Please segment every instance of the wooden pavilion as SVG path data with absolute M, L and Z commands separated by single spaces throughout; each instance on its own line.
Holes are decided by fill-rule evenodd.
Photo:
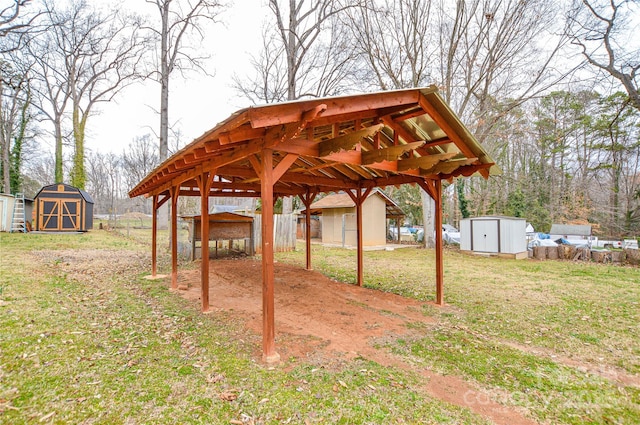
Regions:
M 485 178 L 500 171 L 490 157 L 440 96 L 435 86 L 422 88 L 299 101 L 246 108 L 238 111 L 166 160 L 129 192 L 129 197 L 144 196 L 153 197 L 152 275 L 156 275 L 157 208 L 171 201 L 172 255 L 171 288 L 177 289 L 177 203 L 179 196 L 200 196 L 202 215 L 208 214 L 209 196 L 261 197 L 262 206 L 263 357 L 266 362 L 279 361 L 275 347 L 274 300 L 273 206 L 277 197 L 298 195 L 306 207 L 306 235 L 310 235 L 310 205 L 318 193 L 345 190 L 356 204 L 357 238 L 357 284 L 363 285 L 362 204 L 373 188 L 416 183 L 436 201 L 436 230 L 442 227 L 442 196 L 441 181 L 463 176 L 481 175 Z M 436 231 L 436 303 L 443 304 L 443 279 L 442 234 Z M 209 310 L 209 261 L 201 261 L 202 311 Z M 205 219 L 201 227 L 202 252 L 208 251 L 208 223 Z M 306 238 L 306 268 L 311 269 L 311 240 Z

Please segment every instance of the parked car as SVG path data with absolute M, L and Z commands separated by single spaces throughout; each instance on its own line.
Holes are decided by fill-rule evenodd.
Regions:
M 457 228 L 449 224 L 443 224 L 442 229 L 443 241 L 447 243 L 456 244 L 460 244 L 460 233 Z M 420 228 L 416 234 L 416 238 L 417 242 L 423 242 L 424 236 L 424 230 Z
M 414 236 L 409 227 L 401 226 L 400 231 L 401 241 L 413 241 L 415 240 Z M 388 238 L 393 241 L 397 241 L 398 237 L 398 228 L 394 226 L 390 226 L 388 234 Z

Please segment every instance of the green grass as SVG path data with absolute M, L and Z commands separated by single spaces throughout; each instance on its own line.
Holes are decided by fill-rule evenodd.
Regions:
M 412 373 L 381 366 L 365 359 L 312 364 L 294 358 L 285 360 L 278 368 L 267 368 L 250 355 L 260 343 L 260 336 L 248 333 L 233 315 L 224 312 L 200 313 L 197 306 L 168 290 L 167 280 L 152 281 L 141 278 L 149 268 L 148 247 L 110 232 L 94 231 L 83 235 L 0 234 L 0 330 L 0 423 L 13 424 L 42 423 L 168 423 L 266 423 L 334 423 L 355 424 L 378 423 L 450 423 L 486 424 L 485 420 L 465 409 L 450 405 L 429 397 L 420 389 L 423 383 Z
M 385 339 L 380 348 L 396 354 L 411 366 L 404 370 L 382 366 L 365 358 L 313 361 L 291 357 L 275 368 L 264 367 L 253 355 L 260 346 L 261 336 L 249 333 L 232 313 L 217 311 L 203 315 L 196 306 L 170 291 L 166 280 L 151 281 L 141 278 L 149 269 L 149 247 L 143 231 L 127 236 L 101 230 L 78 235 L 0 234 L 0 424 L 44 423 L 256 423 L 339 424 L 414 423 L 484 424 L 488 420 L 425 394 L 421 368 L 461 376 L 478 392 L 470 395 L 469 405 L 477 401 L 473 397 L 487 394 L 508 408 L 521 409 L 543 424 L 628 424 L 640 422 L 640 388 L 630 382 L 640 376 L 640 270 L 636 268 L 554 261 L 509 260 L 466 256 L 452 250 L 445 251 L 445 308 L 425 303 L 424 314 L 435 318 L 434 324 L 409 324 L 410 333 L 398 340 Z M 434 301 L 434 253 L 419 248 L 365 253 L 365 286 L 425 301 Z M 338 280 L 355 283 L 355 251 L 313 246 L 313 267 Z M 304 265 L 304 250 L 277 254 L 277 261 Z M 163 252 L 159 271 L 168 272 L 167 255 Z
M 388 342 L 386 348 L 406 358 L 408 362 L 427 366 L 443 373 L 460 375 L 489 392 L 505 404 L 525 407 L 541 422 L 578 424 L 587 423 L 640 423 L 640 379 L 640 269 L 627 267 L 556 261 L 510 260 L 462 255 L 453 249 L 445 252 L 445 308 L 427 305 L 424 314 L 438 318 L 437 325 L 429 329 L 419 329 L 415 337 L 397 342 Z M 432 302 L 435 297 L 434 255 L 430 250 L 403 249 L 390 252 L 364 252 L 364 286 Z M 313 246 L 313 268 L 336 278 L 355 283 L 355 252 Z M 280 261 L 304 265 L 304 251 L 297 251 L 278 255 Z M 635 380 L 636 385 L 625 385 L 615 378 L 623 374 Z

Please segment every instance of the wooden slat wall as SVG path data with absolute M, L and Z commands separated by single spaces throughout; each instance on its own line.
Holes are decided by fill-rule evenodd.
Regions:
M 294 250 L 296 245 L 296 222 L 297 216 L 294 214 L 274 214 L 274 252 L 282 252 Z M 254 219 L 254 243 L 255 253 L 261 253 L 261 225 L 262 215 L 260 214 L 251 215 Z

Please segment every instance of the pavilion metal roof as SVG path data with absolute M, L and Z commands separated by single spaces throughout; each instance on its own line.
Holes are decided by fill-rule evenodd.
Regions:
M 440 96 L 435 86 L 422 88 L 307 100 L 251 107 L 239 110 L 166 160 L 134 187 L 129 193 L 130 197 L 159 195 L 179 186 L 179 195 L 200 195 L 196 178 L 204 172 L 215 174 L 210 196 L 260 196 L 261 153 L 266 149 L 273 151 L 274 170 L 279 177 L 273 188 L 275 196 L 299 195 L 309 191 L 322 192 L 379 187 L 453 178 L 459 176 L 481 175 L 486 178 L 500 171 L 493 160 Z

